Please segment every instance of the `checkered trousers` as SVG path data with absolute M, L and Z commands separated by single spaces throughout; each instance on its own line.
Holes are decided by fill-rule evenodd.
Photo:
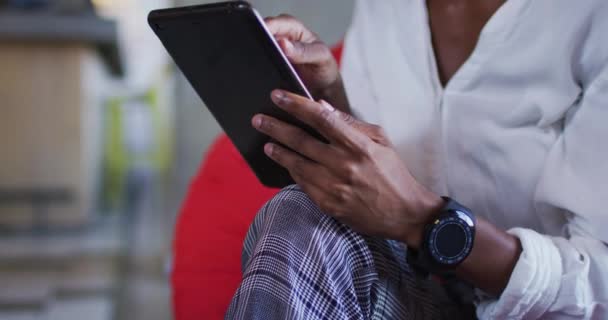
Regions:
M 462 306 L 450 299 L 442 287 L 430 280 L 417 276 L 406 264 L 404 246 L 397 242 L 364 237 L 320 211 L 307 195 L 296 186 L 291 186 L 283 190 L 263 207 L 252 224 L 244 244 L 243 257 L 243 280 L 234 297 L 226 315 L 226 319 L 465 319 Z

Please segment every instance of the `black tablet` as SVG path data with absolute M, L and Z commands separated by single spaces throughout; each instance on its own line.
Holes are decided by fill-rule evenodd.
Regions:
M 255 130 L 251 125 L 251 118 L 258 113 L 263 113 L 293 124 L 320 138 L 311 128 L 298 121 L 274 105 L 270 97 L 271 90 L 281 88 L 313 99 L 266 27 L 261 17 L 249 3 L 242 1 L 230 1 L 221 3 L 157 10 L 150 12 L 148 19 L 150 25 L 180 69 L 263 184 L 272 187 L 283 187 L 293 182 L 289 173 L 266 156 L 263 151 L 264 144 L 268 142 L 269 138 Z

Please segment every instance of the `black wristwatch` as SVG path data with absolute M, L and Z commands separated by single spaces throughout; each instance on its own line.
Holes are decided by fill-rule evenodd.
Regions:
M 422 243 L 419 250 L 407 250 L 408 263 L 418 271 L 440 275 L 449 273 L 467 258 L 472 250 L 475 236 L 475 226 L 476 222 L 475 217 L 471 211 L 450 198 L 444 197 L 446 203 L 437 217 L 431 223 L 426 226 Z

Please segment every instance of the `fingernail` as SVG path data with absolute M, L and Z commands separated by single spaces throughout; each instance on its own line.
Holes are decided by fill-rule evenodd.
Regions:
M 274 145 L 271 143 L 267 143 L 264 147 L 264 151 L 266 155 L 271 156 L 273 152 L 274 148 Z
M 321 105 L 322 105 L 328 110 L 332 112 L 335 111 L 335 108 L 328 103 L 324 100 L 321 100 L 319 101 Z
M 271 95 L 273 101 L 277 104 L 282 104 L 286 102 L 287 100 L 287 98 L 285 94 L 282 90 L 274 90 Z
M 260 128 L 262 124 L 262 117 L 258 115 L 255 115 L 253 119 L 253 126 L 256 128 Z

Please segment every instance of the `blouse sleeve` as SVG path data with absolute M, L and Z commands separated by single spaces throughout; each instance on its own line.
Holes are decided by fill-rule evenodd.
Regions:
M 563 237 L 551 237 L 526 229 L 515 229 L 508 231 L 521 239 L 523 251 L 512 274 L 507 287 L 498 300 L 483 300 L 478 306 L 478 316 L 482 319 L 608 319 L 608 99 L 608 60 L 597 64 L 592 78 L 583 88 L 584 93 L 579 103 L 566 117 L 562 134 L 552 148 L 546 160 L 544 171 L 537 187 L 535 198 L 538 213 L 561 210 L 566 218 Z

